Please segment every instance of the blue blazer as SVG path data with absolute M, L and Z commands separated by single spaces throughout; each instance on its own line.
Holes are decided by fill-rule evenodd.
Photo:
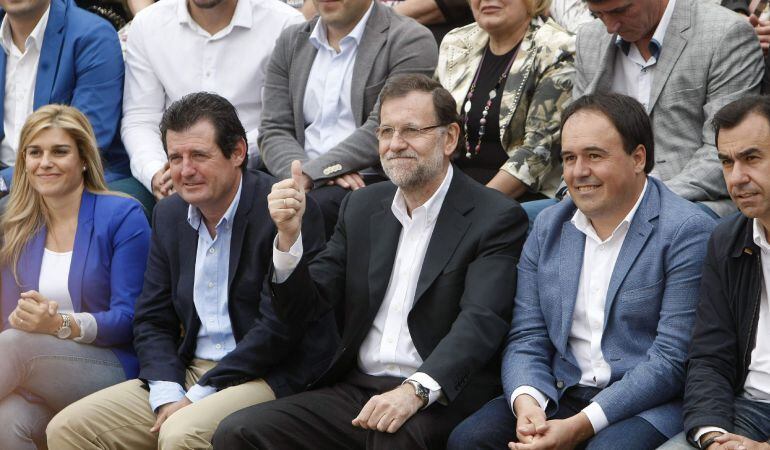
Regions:
M 610 384 L 594 397 L 611 424 L 633 416 L 642 417 L 668 438 L 683 430 L 681 400 L 684 386 L 684 364 L 694 322 L 702 267 L 709 235 L 715 222 L 695 205 L 677 196 L 656 179 L 648 176 L 648 187 L 633 219 L 615 265 L 607 292 L 601 348 L 605 359 L 611 368 Z M 577 208 L 569 198 L 539 214 L 524 248 L 518 267 L 518 283 L 511 328 L 503 358 L 502 379 L 507 399 L 518 386 L 527 385 L 535 387 L 549 399 L 547 414 L 551 416 L 558 408 L 560 398 L 567 388 L 577 385 L 581 377 L 581 372 L 568 344 L 583 259 L 585 236 L 570 221 Z
M 44 35 L 34 91 L 33 110 L 48 104 L 66 104 L 77 108 L 87 116 L 92 126 L 108 171 L 104 174 L 108 182 L 130 175 L 127 155 L 120 140 L 120 121 L 122 109 L 124 66 L 121 49 L 117 33 L 107 21 L 76 6 L 74 0 L 51 0 L 48 23 Z M 0 100 L 4 100 L 7 55 L 0 50 Z M 0 107 L 0 141 L 6 136 L 3 127 L 4 111 Z M 0 21 L 6 13 L 0 10 Z
M 112 195 L 99 195 L 84 191 L 80 207 L 68 283 L 74 311 L 91 313 L 97 321 L 97 336 L 93 345 L 111 348 L 123 366 L 127 378 L 135 378 L 138 373 L 138 362 L 131 344 L 133 336 L 132 324 L 134 313 L 134 303 L 140 292 L 149 249 L 150 229 L 141 205 L 133 199 Z M 38 290 L 41 264 L 45 246 L 46 229 L 44 226 L 29 242 L 20 256 L 17 272 L 20 284 L 16 282 L 11 268 L 7 265 L 2 268 L 2 296 L 0 300 L 0 313 L 2 317 L 2 329 L 9 329 L 8 316 L 15 309 L 20 293 L 29 290 Z

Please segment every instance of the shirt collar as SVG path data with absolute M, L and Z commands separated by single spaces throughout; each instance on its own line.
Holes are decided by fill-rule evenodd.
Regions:
M 34 46 L 37 50 L 41 50 L 44 36 L 50 12 L 50 4 L 25 42 L 25 50 Z M 7 54 L 10 54 L 11 50 L 14 45 L 12 38 L 12 35 L 7 15 L 5 15 L 0 26 L 0 43 Z
M 435 222 L 442 206 L 453 177 L 453 166 L 450 164 L 444 179 L 439 187 L 436 191 L 424 204 L 412 211 L 412 217 L 416 211 L 425 211 L 426 217 L 426 226 Z M 402 224 L 410 220 L 402 190 L 398 188 L 394 197 L 391 207 L 393 213 Z
M 668 0 L 668 4 L 660 21 L 656 28 L 652 38 L 648 45 L 648 48 L 651 54 L 657 61 L 660 55 L 665 35 L 671 19 L 675 6 L 676 0 Z M 620 35 L 617 35 L 615 43 L 627 57 L 630 50 L 630 43 L 622 39 Z
M 753 221 L 753 239 L 755 244 L 761 249 L 766 252 L 770 252 L 770 245 L 767 240 L 766 235 L 764 228 L 756 217 Z
M 587 236 L 600 243 L 610 241 L 618 231 L 629 226 L 635 215 L 647 190 L 648 184 L 646 177 L 643 189 L 636 202 L 632 208 L 625 217 L 616 227 L 608 238 L 602 241 L 598 236 L 588 217 L 579 209 L 577 209 L 570 222 L 580 231 Z
M 236 7 L 233 16 L 229 25 L 216 34 L 218 35 L 222 34 L 224 35 L 228 34 L 232 28 L 237 26 L 249 29 L 253 26 L 253 17 L 251 9 L 250 0 L 237 0 Z M 195 30 L 205 34 L 209 34 L 198 25 L 190 15 L 188 8 L 187 0 L 178 0 L 177 9 L 177 19 L 180 24 L 186 24 Z
M 374 1 L 372 1 L 368 10 L 351 31 L 344 37 L 340 40 L 340 44 L 352 40 L 355 46 L 357 47 L 362 39 L 366 26 L 367 21 L 370 16 L 374 6 Z M 318 49 L 322 46 L 328 49 L 332 49 L 328 42 L 326 29 L 321 18 L 319 18 L 314 27 L 309 38 L 310 42 Z
M 214 228 L 218 230 L 223 225 L 232 224 L 238 207 L 242 188 L 243 178 L 241 178 L 237 192 L 228 208 L 220 220 Z M 197 231 L 201 230 L 202 219 L 202 215 L 199 209 L 191 204 L 188 207 L 187 221 L 190 226 Z

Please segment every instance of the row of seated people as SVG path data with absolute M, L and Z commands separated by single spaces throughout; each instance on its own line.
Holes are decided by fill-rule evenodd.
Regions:
M 177 193 L 155 206 L 152 233 L 136 201 L 106 191 L 93 133 L 84 116 L 71 107 L 51 105 L 34 112 L 22 130 L 22 148 L 2 228 L 4 232 L 0 348 L 5 362 L 0 368 L 0 447 L 12 449 L 160 449 L 396 449 L 572 449 L 658 448 L 770 449 L 770 309 L 767 286 L 770 282 L 770 97 L 748 96 L 722 107 L 713 120 L 723 177 L 740 212 L 716 222 L 706 210 L 677 195 L 653 175 L 656 148 L 651 121 L 643 105 L 623 94 L 589 94 L 568 105 L 560 122 L 562 172 L 570 195 L 538 215 L 526 241 L 527 216 L 519 203 L 469 178 L 451 160 L 464 150 L 462 124 L 452 93 L 424 74 L 404 74 L 389 78 L 380 95 L 376 133 L 380 163 L 390 180 L 357 190 L 344 199 L 333 234 L 327 244 L 320 209 L 304 189 L 302 161 L 292 161 L 289 176 L 280 182 L 263 172 L 246 170 L 247 134 L 232 104 L 216 94 L 195 92 L 170 105 L 159 126 Z
M 330 234 L 342 200 L 350 191 L 384 178 L 377 154 L 377 96 L 388 77 L 401 73 L 421 73 L 435 77 L 456 99 L 466 150 L 457 154 L 454 163 L 472 178 L 522 202 L 531 220 L 561 193 L 559 121 L 562 109 L 572 99 L 593 92 L 619 92 L 635 98 L 646 107 L 655 131 L 658 157 L 653 174 L 677 194 L 702 206 L 707 213 L 721 217 L 735 210 L 720 174 L 713 133 L 707 124 L 715 111 L 737 97 L 759 92 L 764 68 L 760 43 L 750 21 L 714 3 L 697 0 L 641 0 L 632 4 L 622 0 L 588 0 L 585 6 L 600 19 L 581 26 L 576 37 L 542 15 L 550 8 L 547 0 L 471 0 L 475 22 L 447 33 L 439 49 L 428 29 L 377 1 L 316 2 L 319 16 L 307 22 L 294 8 L 275 0 L 162 0 L 139 11 L 129 31 L 124 68 L 116 35 L 103 21 L 77 8 L 71 0 L 29 0 L 20 5 L 8 0 L 0 0 L 4 13 L 0 62 L 5 64 L 3 128 L 0 162 L 13 167 L 22 123 L 33 110 L 48 103 L 71 104 L 84 112 L 94 126 L 109 188 L 139 197 L 149 210 L 153 202 L 174 192 L 171 173 L 157 127 L 164 111 L 173 102 L 194 91 L 216 92 L 234 104 L 248 134 L 250 166 L 262 168 L 278 178 L 289 177 L 291 160 L 303 161 L 302 186 L 320 206 Z M 5 170 L 8 184 L 12 167 Z

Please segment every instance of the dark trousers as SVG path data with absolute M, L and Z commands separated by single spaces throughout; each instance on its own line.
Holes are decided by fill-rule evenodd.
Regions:
M 347 376 L 345 380 L 332 386 L 294 395 L 241 410 L 231 415 L 219 424 L 212 441 L 214 449 L 226 450 L 253 449 L 271 450 L 278 449 L 297 450 L 301 449 L 316 450 L 327 449 L 331 450 L 364 448 L 369 449 L 444 449 L 449 432 L 466 416 L 459 408 L 435 403 L 424 410 L 419 411 L 394 434 L 355 428 L 351 423 L 372 396 L 388 391 L 402 383 L 403 379 L 391 377 L 374 377 L 355 371 Z
M 337 220 L 341 204 L 343 200 L 347 195 L 351 191 L 336 185 L 330 186 L 321 186 L 309 191 L 307 195 L 317 203 L 321 211 L 323 217 L 325 230 L 326 241 L 328 241 L 333 233 Z
M 452 433 L 446 450 L 477 449 L 506 449 L 509 442 L 516 442 L 516 417 L 513 415 L 508 398 L 498 397 L 487 403 L 484 407 L 461 423 Z M 645 420 L 637 416 L 610 425 L 577 448 L 588 450 L 653 450 L 666 441 L 666 437 Z M 589 404 L 592 398 L 598 393 L 598 388 L 570 388 L 559 401 L 559 409 L 551 419 L 566 419 L 578 413 Z

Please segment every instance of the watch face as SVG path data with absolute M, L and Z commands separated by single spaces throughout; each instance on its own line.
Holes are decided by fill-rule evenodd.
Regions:
M 61 339 L 66 339 L 70 336 L 72 331 L 70 327 L 63 327 L 57 331 L 57 337 Z

